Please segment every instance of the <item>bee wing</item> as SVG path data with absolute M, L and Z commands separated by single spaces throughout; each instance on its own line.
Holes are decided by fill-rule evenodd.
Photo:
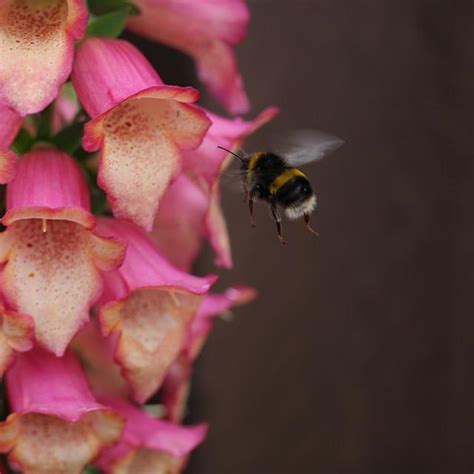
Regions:
M 344 142 L 342 139 L 324 132 L 317 130 L 299 130 L 291 134 L 289 138 L 289 147 L 281 153 L 289 165 L 294 166 L 300 166 L 321 159 L 341 146 Z

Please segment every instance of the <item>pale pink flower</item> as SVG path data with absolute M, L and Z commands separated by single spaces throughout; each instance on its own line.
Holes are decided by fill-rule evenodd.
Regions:
M 24 1 L 0 0 L 0 104 L 11 107 L 23 116 L 43 110 L 56 96 L 60 87 L 67 79 L 71 71 L 74 48 L 74 40 L 80 39 L 84 33 L 87 20 L 87 10 L 83 0 L 52 0 Z
M 166 411 L 166 417 L 175 422 L 181 421 L 185 413 L 192 372 L 192 365 L 202 348 L 212 327 L 212 322 L 215 317 L 226 312 L 232 307 L 250 302 L 257 296 L 254 289 L 242 286 L 237 286 L 227 289 L 224 293 L 208 295 L 204 300 L 188 328 L 180 353 L 167 373 L 162 389 L 162 398 Z
M 249 106 L 249 102 L 243 87 L 242 80 L 238 70 L 236 58 L 232 47 L 245 38 L 249 17 L 249 12 L 243 0 L 135 0 L 134 4 L 139 7 L 141 15 L 130 17 L 127 24 L 130 29 L 136 33 L 166 44 L 185 52 L 194 58 L 199 78 L 209 89 L 212 94 L 233 114 L 247 113 Z
M 16 155 L 8 149 L 12 143 L 21 127 L 23 119 L 20 115 L 9 107 L 0 103 L 0 184 L 4 184 L 7 183 L 13 179 L 15 174 Z
M 208 240 L 216 255 L 215 264 L 227 268 L 232 267 L 232 257 L 228 233 L 220 204 L 219 178 L 227 162 L 228 153 L 218 148 L 219 145 L 231 150 L 237 150 L 246 138 L 277 115 L 278 109 L 273 106 L 264 110 L 253 121 L 245 121 L 241 119 L 226 119 L 206 111 L 213 123 L 198 150 L 184 154 L 182 174 L 170 185 L 161 201 L 160 208 L 155 220 L 153 238 L 169 259 L 180 268 L 189 270 L 201 247 L 204 239 Z
M 0 261 L 4 263 L 1 288 L 8 304 L 20 312 L 30 314 L 34 320 L 36 340 L 44 347 L 59 355 L 63 354 L 70 340 L 81 326 L 88 321 L 88 309 L 100 295 L 102 288 L 101 271 L 109 271 L 119 266 L 125 254 L 125 245 L 116 239 L 98 235 L 92 231 L 96 221 L 89 208 L 89 197 L 86 183 L 76 162 L 66 154 L 51 148 L 37 148 L 19 159 L 16 178 L 7 186 L 7 211 L 1 222 L 9 228 L 0 235 Z
M 0 423 L 0 451 L 7 453 L 11 464 L 26 473 L 49 474 L 79 474 L 86 465 L 95 458 L 104 447 L 112 445 L 120 438 L 124 425 L 122 417 L 114 411 L 96 401 L 89 390 L 85 377 L 77 361 L 69 351 L 61 359 L 40 349 L 36 349 L 18 356 L 13 366 L 6 375 L 6 383 L 11 412 L 6 421 Z
M 103 399 L 102 402 L 124 417 L 126 421 L 125 429 L 119 443 L 112 447 L 104 450 L 98 460 L 97 465 L 104 469 L 106 473 L 117 474 L 160 473 L 167 473 L 171 474 L 178 473 L 183 469 L 189 454 L 206 436 L 207 428 L 205 424 L 193 426 L 182 426 L 155 418 L 148 414 L 143 410 L 122 399 Z
M 158 75 L 140 52 L 125 40 L 91 38 L 83 42 L 79 48 L 73 70 L 72 80 L 80 101 L 92 120 L 86 124 L 83 145 L 87 151 L 101 150 L 98 183 L 105 191 L 115 216 L 132 221 L 150 231 L 161 198 L 173 176 L 179 171 L 181 152 L 198 147 L 211 123 L 201 110 L 189 104 L 198 100 L 198 92 L 194 89 L 164 85 Z
M 114 272 L 104 276 L 105 286 L 99 318 L 103 334 L 116 336 L 115 360 L 121 366 L 123 375 L 131 385 L 133 398 L 141 403 L 147 400 L 160 386 L 167 371 L 179 352 L 183 343 L 188 325 L 216 277 L 197 277 L 180 271 L 167 262 L 143 231 L 133 224 L 112 219 L 101 219 L 99 225 L 100 231 L 124 240 L 127 244 L 127 252 L 123 265 Z

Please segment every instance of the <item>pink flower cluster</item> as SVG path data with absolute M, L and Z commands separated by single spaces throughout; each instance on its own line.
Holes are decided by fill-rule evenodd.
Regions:
M 255 291 L 239 285 L 220 294 L 209 292 L 217 277 L 191 275 L 192 266 L 205 240 L 215 252 L 215 265 L 232 268 L 230 244 L 220 204 L 219 178 L 229 158 L 217 145 L 236 150 L 245 138 L 276 115 L 276 108 L 268 108 L 251 121 L 219 117 L 194 104 L 200 96 L 194 88 L 166 85 L 140 51 L 127 41 L 85 33 L 92 19 L 84 0 L 0 0 L 0 184 L 7 184 L 0 237 L 0 371 L 8 398 L 9 414 L 0 424 L 0 447 L 12 468 L 27 473 L 79 473 L 92 463 L 106 473 L 180 473 L 191 450 L 205 438 L 207 425 L 183 426 L 192 367 L 210 331 L 213 318 L 234 306 L 254 299 Z M 249 106 L 231 47 L 244 38 L 249 16 L 244 0 L 134 0 L 137 11 L 125 18 L 130 30 L 186 52 L 196 60 L 199 78 L 230 113 L 245 113 Z M 146 405 L 159 399 L 160 416 Z M 77 129 L 83 146 L 73 146 Z M 121 9 L 128 2 L 116 0 Z

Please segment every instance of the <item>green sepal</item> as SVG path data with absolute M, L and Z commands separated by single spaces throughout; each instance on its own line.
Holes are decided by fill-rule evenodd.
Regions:
M 52 123 L 54 108 L 55 106 L 53 102 L 40 113 L 36 115 L 37 119 L 37 137 L 36 135 L 37 140 L 48 140 L 51 136 Z
M 125 27 L 127 18 L 130 12 L 130 6 L 126 5 L 111 12 L 92 18 L 89 23 L 87 30 L 87 34 L 90 36 L 106 37 L 115 38 L 121 34 Z
M 102 472 L 98 468 L 92 465 L 87 465 L 89 466 L 86 466 L 83 472 L 83 474 L 99 474 Z
M 11 147 L 12 150 L 17 154 L 23 154 L 30 150 L 34 143 L 35 143 L 35 139 L 26 129 L 22 128 L 18 133 Z

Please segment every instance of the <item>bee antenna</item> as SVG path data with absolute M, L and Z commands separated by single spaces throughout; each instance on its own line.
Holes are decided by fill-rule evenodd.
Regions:
M 237 158 L 243 163 L 246 161 L 244 158 L 238 155 L 230 150 L 227 149 L 221 146 L 217 146 L 217 148 L 221 149 L 231 154 Z

